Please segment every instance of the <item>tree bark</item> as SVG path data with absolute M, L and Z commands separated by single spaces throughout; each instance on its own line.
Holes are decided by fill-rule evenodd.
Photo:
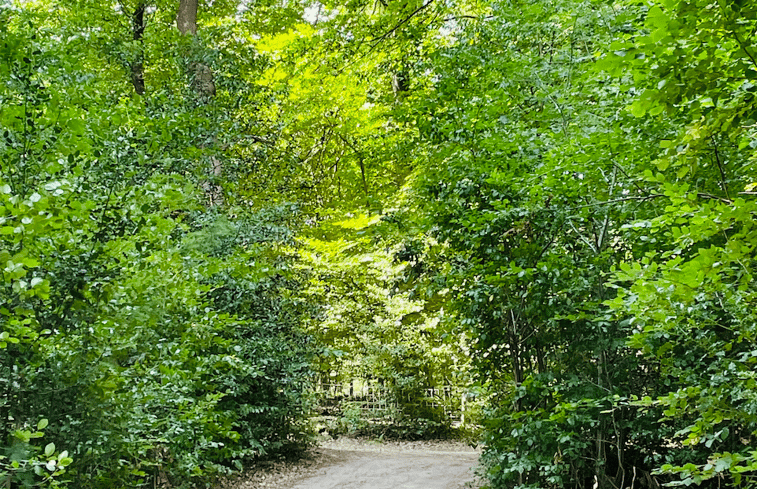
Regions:
M 133 13 L 132 20 L 132 26 L 133 40 L 139 43 L 140 49 L 137 59 L 131 64 L 131 70 L 132 82 L 136 93 L 143 96 L 145 92 L 144 69 L 144 64 L 143 39 L 145 27 L 145 21 L 144 17 L 146 8 L 145 2 L 140 2 Z
M 190 74 L 192 81 L 191 85 L 198 97 L 199 102 L 204 104 L 209 102 L 216 92 L 212 71 L 209 66 L 199 62 L 192 62 L 189 66 Z M 179 32 L 183 35 L 196 35 L 197 31 L 198 0 L 180 0 L 176 21 Z M 202 184 L 211 206 L 221 206 L 224 202 L 223 188 L 217 183 L 207 181 Z M 214 180 L 218 180 L 222 176 L 223 170 L 222 162 L 214 155 L 211 159 Z
M 197 22 L 198 0 L 180 0 L 180 3 L 176 21 L 179 32 L 183 35 L 189 34 L 191 35 L 195 35 L 197 30 Z

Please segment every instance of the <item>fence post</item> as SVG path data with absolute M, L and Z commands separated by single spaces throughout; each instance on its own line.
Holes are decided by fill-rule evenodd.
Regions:
M 466 404 L 467 392 L 462 392 L 461 401 L 461 426 L 464 427 L 465 425 L 465 416 Z

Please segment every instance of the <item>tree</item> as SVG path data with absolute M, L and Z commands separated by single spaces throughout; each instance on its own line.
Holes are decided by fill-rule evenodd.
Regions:
M 631 344 L 658 365 L 666 389 L 639 402 L 641 406 L 663 410 L 662 424 L 675 424 L 677 429 L 671 440 L 680 455 L 662 466 L 660 471 L 676 484 L 723 483 L 748 484 L 753 481 L 755 420 L 751 390 L 752 381 L 752 263 L 754 259 L 752 224 L 754 205 L 751 193 L 754 158 L 751 149 L 755 137 L 752 128 L 754 55 L 750 40 L 757 18 L 754 6 L 739 3 L 708 5 L 695 2 L 659 2 L 648 7 L 640 35 L 625 40 L 624 49 L 616 53 L 616 63 L 633 57 L 641 94 L 629 109 L 641 120 L 672 119 L 676 123 L 668 136 L 658 142 L 662 152 L 646 175 L 647 185 L 656 188 L 665 205 L 653 219 L 637 223 L 638 235 L 659 244 L 638 262 L 624 264 L 615 278 L 623 293 L 611 304 L 621 315 L 630 317 L 634 325 Z M 686 57 L 675 56 L 684 49 Z
M 485 461 L 493 487 L 624 487 L 636 476 L 652 485 L 662 436 L 654 432 L 657 411 L 635 414 L 624 400 L 635 394 L 658 392 L 653 365 L 625 345 L 630 325 L 612 316 L 604 303 L 614 297 L 616 290 L 607 286 L 607 278 L 622 257 L 641 256 L 649 245 L 628 240 L 625 226 L 642 216 L 654 214 L 654 192 L 644 187 L 640 175 L 657 149 L 642 142 L 665 133 L 665 124 L 641 126 L 625 109 L 632 100 L 621 87 L 632 82 L 624 73 L 609 79 L 602 69 L 605 48 L 623 38 L 636 14 L 635 8 L 611 8 L 591 2 L 491 3 L 487 17 L 460 23 L 451 42 L 428 59 L 426 92 L 408 100 L 407 120 L 416 123 L 423 146 L 415 179 L 418 205 L 424 212 L 427 228 L 440 247 L 441 260 L 428 266 L 439 274 L 440 287 L 450 290 L 460 321 L 469 334 L 480 381 L 492 389 L 494 409 L 487 423 Z
M 169 483 L 177 487 L 203 484 L 242 465 L 242 459 L 307 445 L 307 396 L 304 392 L 310 378 L 306 336 L 300 329 L 311 309 L 297 294 L 302 279 L 292 270 L 296 208 L 229 209 L 229 218 L 206 208 L 194 170 L 207 110 L 156 89 L 181 91 L 182 83 L 172 76 L 155 76 L 159 67 L 178 63 L 171 50 L 155 57 L 155 45 L 164 40 L 145 24 L 143 47 L 151 60 L 145 67 L 145 94 L 135 98 L 130 61 L 135 59 L 122 44 L 125 32 L 117 22 L 97 30 L 68 19 L 70 3 L 62 2 L 55 16 L 33 4 L 0 10 L 3 33 L 0 98 L 1 156 L 0 177 L 0 242 L 2 305 L 0 313 L 1 445 L 0 466 L 13 484 L 56 483 L 89 488 Z M 126 19 L 131 29 L 131 9 L 122 12 L 93 5 L 79 13 L 83 24 L 101 14 Z M 46 448 L 33 445 L 42 432 L 41 419 L 50 420 L 44 431 Z M 46 35 L 53 28 L 61 39 Z
M 176 20 L 177 28 L 182 35 L 186 35 L 189 34 L 193 36 L 197 33 L 197 24 L 198 2 L 197 0 L 180 0 Z

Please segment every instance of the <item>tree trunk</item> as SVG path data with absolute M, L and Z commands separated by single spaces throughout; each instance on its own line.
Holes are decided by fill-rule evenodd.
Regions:
M 180 0 L 180 3 L 176 21 L 179 32 L 183 35 L 189 34 L 191 35 L 195 35 L 197 30 L 197 22 L 198 0 Z
M 144 17 L 146 8 L 145 2 L 140 2 L 133 13 L 132 20 L 132 24 L 133 40 L 140 44 L 140 48 L 137 59 L 132 62 L 131 69 L 132 82 L 136 93 L 143 96 L 145 92 L 144 69 L 144 54 L 142 45 L 145 26 L 145 21 Z
M 517 327 L 517 320 L 514 313 L 511 309 L 509 321 L 510 325 L 509 338 L 509 346 L 512 364 L 513 381 L 516 389 L 521 385 L 524 379 L 523 363 L 521 343 Z M 514 410 L 520 412 L 523 408 L 521 399 L 519 398 L 515 401 Z
M 211 67 L 199 62 L 192 62 L 189 66 L 190 75 L 192 79 L 191 85 L 198 97 L 198 101 L 204 104 L 209 102 L 215 95 L 216 91 Z M 183 35 L 196 35 L 197 29 L 198 0 L 180 0 L 176 21 L 179 32 Z M 219 206 L 224 204 L 223 188 L 217 183 L 205 181 L 202 185 L 211 206 Z M 211 157 L 213 178 L 216 182 L 222 176 L 223 170 L 222 163 L 216 156 Z

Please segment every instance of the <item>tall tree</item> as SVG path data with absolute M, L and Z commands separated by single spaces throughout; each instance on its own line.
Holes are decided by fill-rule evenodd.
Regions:
M 198 0 L 180 0 L 176 21 L 177 27 L 179 31 L 182 35 L 196 35 L 197 29 Z
M 637 217 L 654 212 L 649 191 L 641 186 L 638 174 L 659 149 L 641 142 L 660 133 L 656 126 L 639 128 L 625 107 L 633 98 L 618 87 L 631 82 L 621 76 L 610 79 L 597 68 L 596 58 L 604 59 L 604 49 L 619 40 L 636 14 L 634 8 L 610 8 L 597 2 L 555 0 L 530 3 L 511 1 L 489 3 L 488 16 L 461 20 L 452 38 L 422 65 L 428 75 L 423 95 L 404 103 L 408 121 L 419 129 L 418 173 L 415 181 L 419 208 L 426 209 L 429 233 L 439 243 L 436 281 L 441 288 L 455 291 L 453 305 L 470 337 L 481 382 L 492 386 L 494 410 L 487 426 L 485 460 L 494 487 L 626 487 L 634 475 L 651 481 L 656 464 L 650 456 L 661 443 L 650 434 L 656 415 L 634 416 L 628 407 L 619 408 L 617 400 L 654 389 L 657 383 L 646 372 L 652 367 L 624 345 L 629 325 L 613 317 L 604 303 L 616 293 L 604 282 L 622 256 L 643 254 L 645 244 L 633 245 L 624 238 L 624 226 Z
M 140 95 L 145 95 L 144 64 L 144 44 L 143 40 L 145 28 L 145 16 L 147 5 L 145 1 L 140 1 L 137 5 L 132 15 L 132 29 L 133 39 L 138 45 L 138 49 L 137 58 L 131 62 L 131 68 L 132 82 L 135 92 Z
M 201 103 L 208 103 L 216 93 L 212 70 L 208 65 L 200 61 L 192 60 L 189 64 L 190 75 L 192 79 L 191 85 L 195 92 L 198 99 Z M 197 28 L 198 0 L 180 0 L 176 21 L 177 27 L 181 35 L 197 36 Z M 210 206 L 224 205 L 223 188 L 220 183 L 223 173 L 223 164 L 217 155 L 210 155 L 212 181 L 207 181 L 202 184 L 205 190 Z M 213 145 L 218 144 L 214 136 Z

